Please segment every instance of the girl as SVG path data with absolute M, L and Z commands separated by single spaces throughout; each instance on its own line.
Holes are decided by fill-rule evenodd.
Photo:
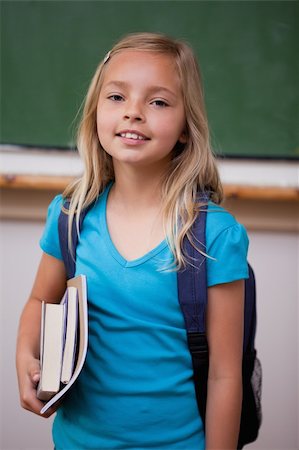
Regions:
M 244 279 L 247 275 L 247 237 L 244 228 L 228 213 L 218 205 L 222 198 L 221 186 L 209 142 L 209 134 L 198 67 L 191 49 L 185 44 L 157 34 L 143 33 L 126 36 L 109 53 L 98 67 L 88 91 L 78 136 L 78 148 L 85 165 L 84 175 L 51 203 L 41 245 L 43 254 L 31 295 L 21 317 L 17 353 L 17 366 L 22 407 L 38 414 L 43 404 L 36 398 L 36 387 L 39 377 L 39 337 L 40 303 L 43 298 L 50 303 L 59 301 L 66 287 L 66 276 L 59 245 L 57 223 L 64 197 L 71 200 L 69 222 L 76 220 L 74 214 L 91 205 L 84 221 L 77 250 L 76 273 L 87 275 L 89 306 L 89 348 L 84 368 L 72 391 L 59 408 L 53 426 L 53 436 L 56 449 L 165 449 L 235 449 L 237 441 L 241 407 L 243 314 Z M 187 345 L 184 320 L 178 303 L 176 271 L 189 263 L 181 246 L 184 235 L 191 239 L 190 228 L 198 212 L 197 193 L 207 189 L 211 196 L 207 218 L 207 247 L 208 297 L 207 328 L 210 358 L 205 436 L 197 407 L 192 376 L 192 364 Z

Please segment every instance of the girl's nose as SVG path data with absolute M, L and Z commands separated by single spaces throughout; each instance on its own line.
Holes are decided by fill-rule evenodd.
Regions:
M 135 102 L 130 103 L 125 111 L 124 117 L 126 120 L 139 121 L 144 121 L 144 114 L 140 105 L 136 102 Z

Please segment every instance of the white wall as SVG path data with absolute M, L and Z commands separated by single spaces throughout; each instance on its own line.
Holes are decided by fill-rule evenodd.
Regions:
M 258 312 L 257 347 L 263 367 L 263 389 L 262 393 L 263 413 L 263 422 L 259 440 L 251 448 L 261 450 L 283 450 L 290 449 L 294 450 L 299 448 L 298 427 L 299 420 L 298 409 L 299 404 L 298 389 L 298 313 L 299 293 L 298 286 L 299 264 L 299 235 L 288 233 L 276 233 L 254 232 L 249 234 L 251 239 L 249 257 L 255 270 L 257 281 L 257 302 Z
M 38 243 L 43 227 L 42 222 L 16 221 L 2 221 L 0 225 L 0 232 L 1 296 L 0 342 L 1 348 L 0 352 L 1 356 L 1 401 L 0 406 L 2 415 L 1 420 L 1 431 L 0 450 L 49 450 L 53 448 L 51 440 L 51 419 L 47 420 L 23 410 L 19 405 L 19 400 L 15 367 L 15 344 L 19 317 L 25 301 L 29 295 L 38 263 L 41 254 Z
M 298 422 L 298 284 L 299 262 L 298 258 L 299 238 L 295 233 L 287 233 L 249 232 L 251 241 L 249 258 L 255 270 L 257 279 L 258 299 L 258 322 L 257 345 L 264 372 L 262 401 L 263 405 L 263 424 L 258 441 L 247 448 L 258 450 L 294 450 L 299 448 L 299 441 L 297 432 Z M 42 222 L 18 221 L 0 221 L 1 245 L 0 251 L 1 265 L 1 432 L 0 450 L 47 450 L 52 448 L 51 437 L 51 420 L 45 420 L 19 408 L 14 358 L 15 343 L 18 319 L 25 300 L 29 294 L 40 255 L 38 241 L 43 227 Z

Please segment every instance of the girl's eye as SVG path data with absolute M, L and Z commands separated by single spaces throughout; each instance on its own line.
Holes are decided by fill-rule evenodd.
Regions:
M 117 94 L 112 94 L 114 95 L 111 95 L 107 98 L 113 101 L 118 102 L 123 101 L 123 97 L 121 95 Z
M 156 106 L 161 107 L 165 107 L 169 106 L 167 102 L 163 100 L 159 99 L 155 99 L 157 100 L 153 100 L 152 103 L 153 104 Z

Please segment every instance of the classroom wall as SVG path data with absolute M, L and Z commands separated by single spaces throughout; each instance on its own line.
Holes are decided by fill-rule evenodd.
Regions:
M 263 391 L 262 395 L 263 413 L 263 424 L 258 441 L 246 448 L 260 450 L 294 450 L 299 448 L 297 425 L 299 420 L 298 411 L 298 296 L 299 238 L 297 233 L 289 232 L 249 231 L 250 243 L 249 258 L 256 272 L 258 300 L 258 319 L 257 346 L 263 367 Z M 0 338 L 1 352 L 1 450 L 50 450 L 52 446 L 50 435 L 51 421 L 42 419 L 20 408 L 19 404 L 15 371 L 14 353 L 18 319 L 24 303 L 30 291 L 40 254 L 38 243 L 43 227 L 42 220 L 0 220 L 1 308 Z

